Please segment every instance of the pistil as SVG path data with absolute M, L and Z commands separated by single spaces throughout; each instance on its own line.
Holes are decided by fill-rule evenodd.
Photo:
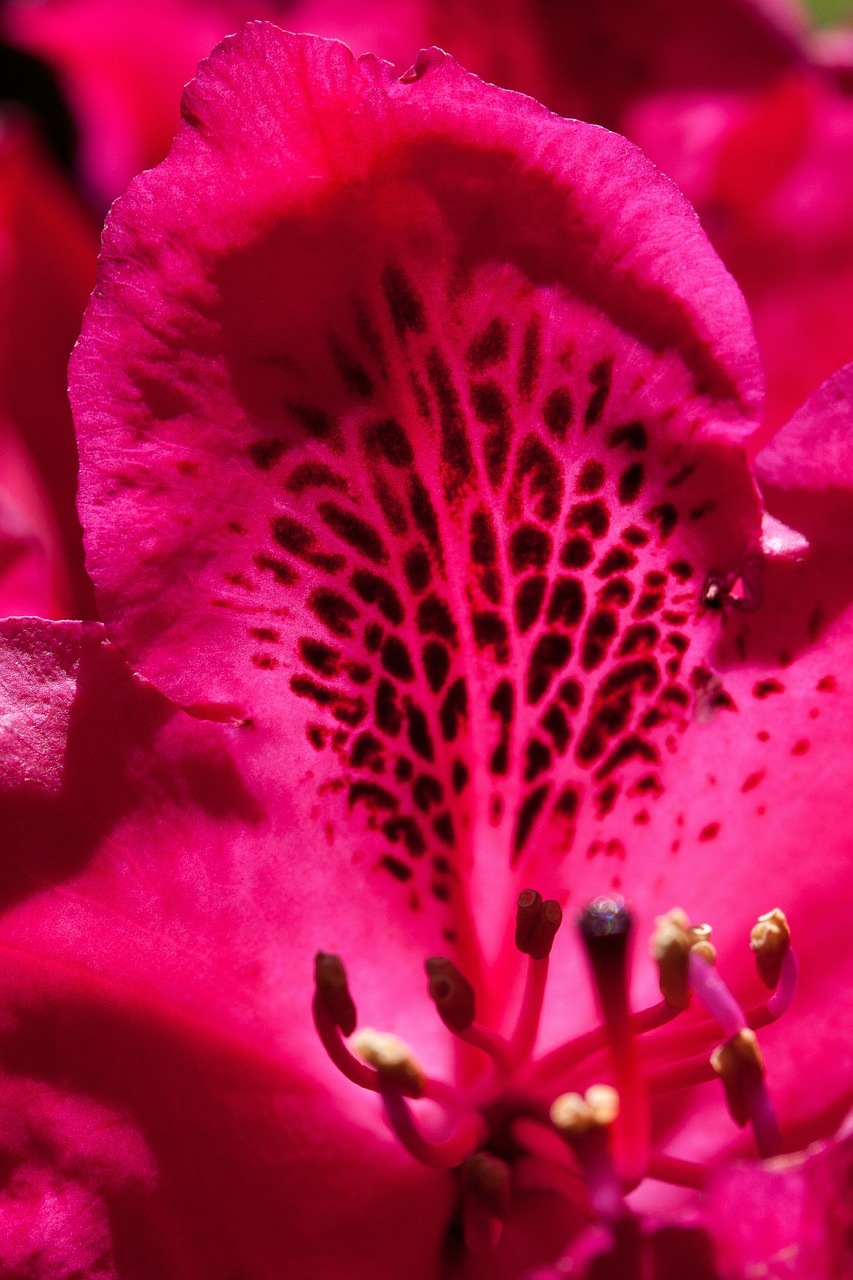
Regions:
M 580 916 L 579 927 L 589 960 L 610 1051 L 613 1070 L 621 1103 L 619 1121 L 615 1128 L 616 1163 L 624 1183 L 631 1188 L 642 1179 L 648 1162 L 650 1125 L 647 1087 L 639 1064 L 628 1001 L 630 952 L 629 947 L 633 926 L 632 918 L 621 898 L 597 898 Z

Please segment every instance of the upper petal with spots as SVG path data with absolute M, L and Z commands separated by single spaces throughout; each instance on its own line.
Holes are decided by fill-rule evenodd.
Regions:
M 291 761 L 312 759 L 325 806 L 356 807 L 367 819 L 366 849 L 403 886 L 447 899 L 461 883 L 482 899 L 474 850 L 487 851 L 488 900 L 499 920 L 528 847 L 565 853 L 583 810 L 606 815 L 626 774 L 648 779 L 689 693 L 677 680 L 684 650 L 710 626 L 696 605 L 707 572 L 733 579 L 758 536 L 759 509 L 741 449 L 753 430 L 762 381 L 744 304 L 679 193 L 627 142 L 593 126 L 558 119 L 531 101 L 483 84 L 439 51 L 427 51 L 401 80 L 373 58 L 355 62 L 343 46 L 253 23 L 214 53 L 184 97 L 184 125 L 165 164 L 137 181 L 108 223 L 99 282 L 73 366 L 73 392 L 83 460 L 81 495 L 90 566 L 110 630 L 132 661 L 165 691 L 200 714 L 248 716 L 285 739 Z

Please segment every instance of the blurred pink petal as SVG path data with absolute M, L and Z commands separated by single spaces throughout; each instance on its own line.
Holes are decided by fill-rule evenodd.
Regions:
M 54 616 L 91 616 L 94 608 L 91 585 L 83 567 L 82 537 L 76 510 L 77 454 L 67 397 L 67 362 L 94 279 L 98 236 L 68 189 L 25 127 L 9 121 L 0 139 L 0 466 L 0 483 L 7 490 L 11 503 L 33 530 L 47 559 L 46 594 L 39 612 Z
M 853 101 L 831 85 L 807 74 L 781 80 L 767 91 L 736 95 L 652 96 L 625 119 L 624 128 L 681 187 L 696 206 L 706 229 L 748 300 L 768 377 L 768 402 L 762 439 L 768 438 L 833 371 L 853 358 L 853 329 L 848 302 L 853 286 Z

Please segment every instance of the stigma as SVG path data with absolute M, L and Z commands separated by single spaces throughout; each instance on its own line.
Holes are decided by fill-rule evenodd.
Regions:
M 757 974 L 770 996 L 745 1010 L 720 975 L 710 925 L 694 922 L 678 907 L 657 918 L 648 950 L 657 971 L 661 1000 L 639 1011 L 629 1004 L 635 925 L 629 906 L 618 896 L 599 897 L 588 905 L 576 921 L 600 1018 L 597 1024 L 544 1055 L 536 1052 L 551 952 L 564 918 L 559 904 L 528 888 L 518 896 L 513 943 L 524 968 L 521 1004 L 511 1028 L 489 1026 L 478 1018 L 476 989 L 450 958 L 436 955 L 425 958 L 426 991 L 449 1035 L 474 1049 L 478 1067 L 457 1082 L 435 1079 L 420 1065 L 416 1051 L 393 1034 L 360 1027 L 342 959 L 322 951 L 315 957 L 314 1023 L 331 1062 L 355 1085 L 376 1094 L 395 1138 L 420 1164 L 455 1172 L 465 1243 L 475 1253 L 496 1247 L 517 1190 L 553 1190 L 612 1230 L 632 1217 L 627 1197 L 646 1177 L 700 1190 L 711 1168 L 654 1146 L 652 1115 L 674 1089 L 719 1088 L 733 1125 L 750 1130 L 757 1154 L 763 1160 L 784 1150 L 757 1032 L 786 1012 L 797 984 L 797 963 L 785 914 L 777 908 L 759 917 L 746 941 L 754 954 Z M 690 1011 L 689 1029 L 681 1036 L 669 1026 Z

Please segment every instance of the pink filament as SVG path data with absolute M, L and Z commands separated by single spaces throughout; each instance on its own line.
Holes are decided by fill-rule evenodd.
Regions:
M 478 1113 L 470 1112 L 460 1118 L 454 1131 L 447 1139 L 431 1140 L 424 1135 L 413 1117 L 410 1106 L 396 1086 L 383 1084 L 380 1091 L 389 1123 L 402 1144 L 413 1157 L 429 1167 L 447 1169 L 460 1165 L 479 1147 L 486 1135 L 486 1125 Z
M 750 1012 L 748 1025 L 755 1029 L 768 1025 L 786 1013 L 795 996 L 799 972 L 799 962 L 793 949 L 789 948 L 782 961 L 779 982 L 776 989 L 764 1005 Z
M 655 1154 L 650 1158 L 647 1174 L 650 1178 L 673 1185 L 698 1190 L 703 1190 L 708 1181 L 709 1171 L 704 1165 L 663 1154 Z
M 685 1088 L 692 1088 L 716 1079 L 716 1073 L 710 1064 L 709 1056 L 705 1056 L 683 1061 L 655 1071 L 650 1075 L 650 1087 L 653 1093 L 662 1093 Z
M 708 1011 L 719 1023 L 727 1039 L 734 1037 L 748 1025 L 746 1016 L 741 1008 L 713 967 L 693 950 L 688 960 L 690 986 Z M 775 1112 L 764 1078 L 757 1078 L 753 1081 L 745 1083 L 746 1105 L 760 1155 L 765 1159 L 781 1152 L 781 1139 Z M 779 996 L 778 1004 L 782 1013 L 792 999 L 796 984 L 798 964 L 790 948 L 784 959 L 778 988 L 764 1008 L 770 1015 L 767 1021 L 772 1021 L 781 1014 L 770 1010 L 775 996 Z
M 504 1037 L 479 1023 L 474 1021 L 466 1030 L 454 1032 L 457 1038 L 481 1050 L 490 1056 L 493 1060 L 501 1077 L 506 1078 L 511 1074 L 513 1065 L 509 1043 Z
M 351 1053 L 345 1042 L 341 1032 L 319 995 L 315 995 L 312 1004 L 313 1018 L 318 1035 L 330 1059 L 346 1078 L 363 1088 L 379 1092 L 379 1073 L 365 1064 Z
M 714 968 L 694 950 L 690 954 L 688 960 L 688 979 L 690 987 L 709 1013 L 721 1027 L 727 1040 L 731 1038 L 747 1027 L 747 1021 L 744 1012 Z
M 513 1065 L 517 1066 L 528 1060 L 533 1050 L 538 1032 L 549 967 L 549 956 L 542 959 L 529 958 L 522 1001 L 517 1024 L 510 1042 L 510 1054 Z
M 607 1041 L 604 1027 L 599 1026 L 554 1049 L 533 1064 L 531 1077 L 543 1083 L 566 1076 L 585 1060 L 606 1047 Z M 635 1037 L 664 1026 L 678 1016 L 682 1011 L 663 1000 L 654 1005 L 630 1015 L 631 1034 Z
M 775 1111 L 766 1085 L 763 1079 L 747 1087 L 747 1103 L 750 1119 L 759 1153 L 762 1159 L 767 1159 L 780 1154 L 782 1147 L 781 1137 Z

